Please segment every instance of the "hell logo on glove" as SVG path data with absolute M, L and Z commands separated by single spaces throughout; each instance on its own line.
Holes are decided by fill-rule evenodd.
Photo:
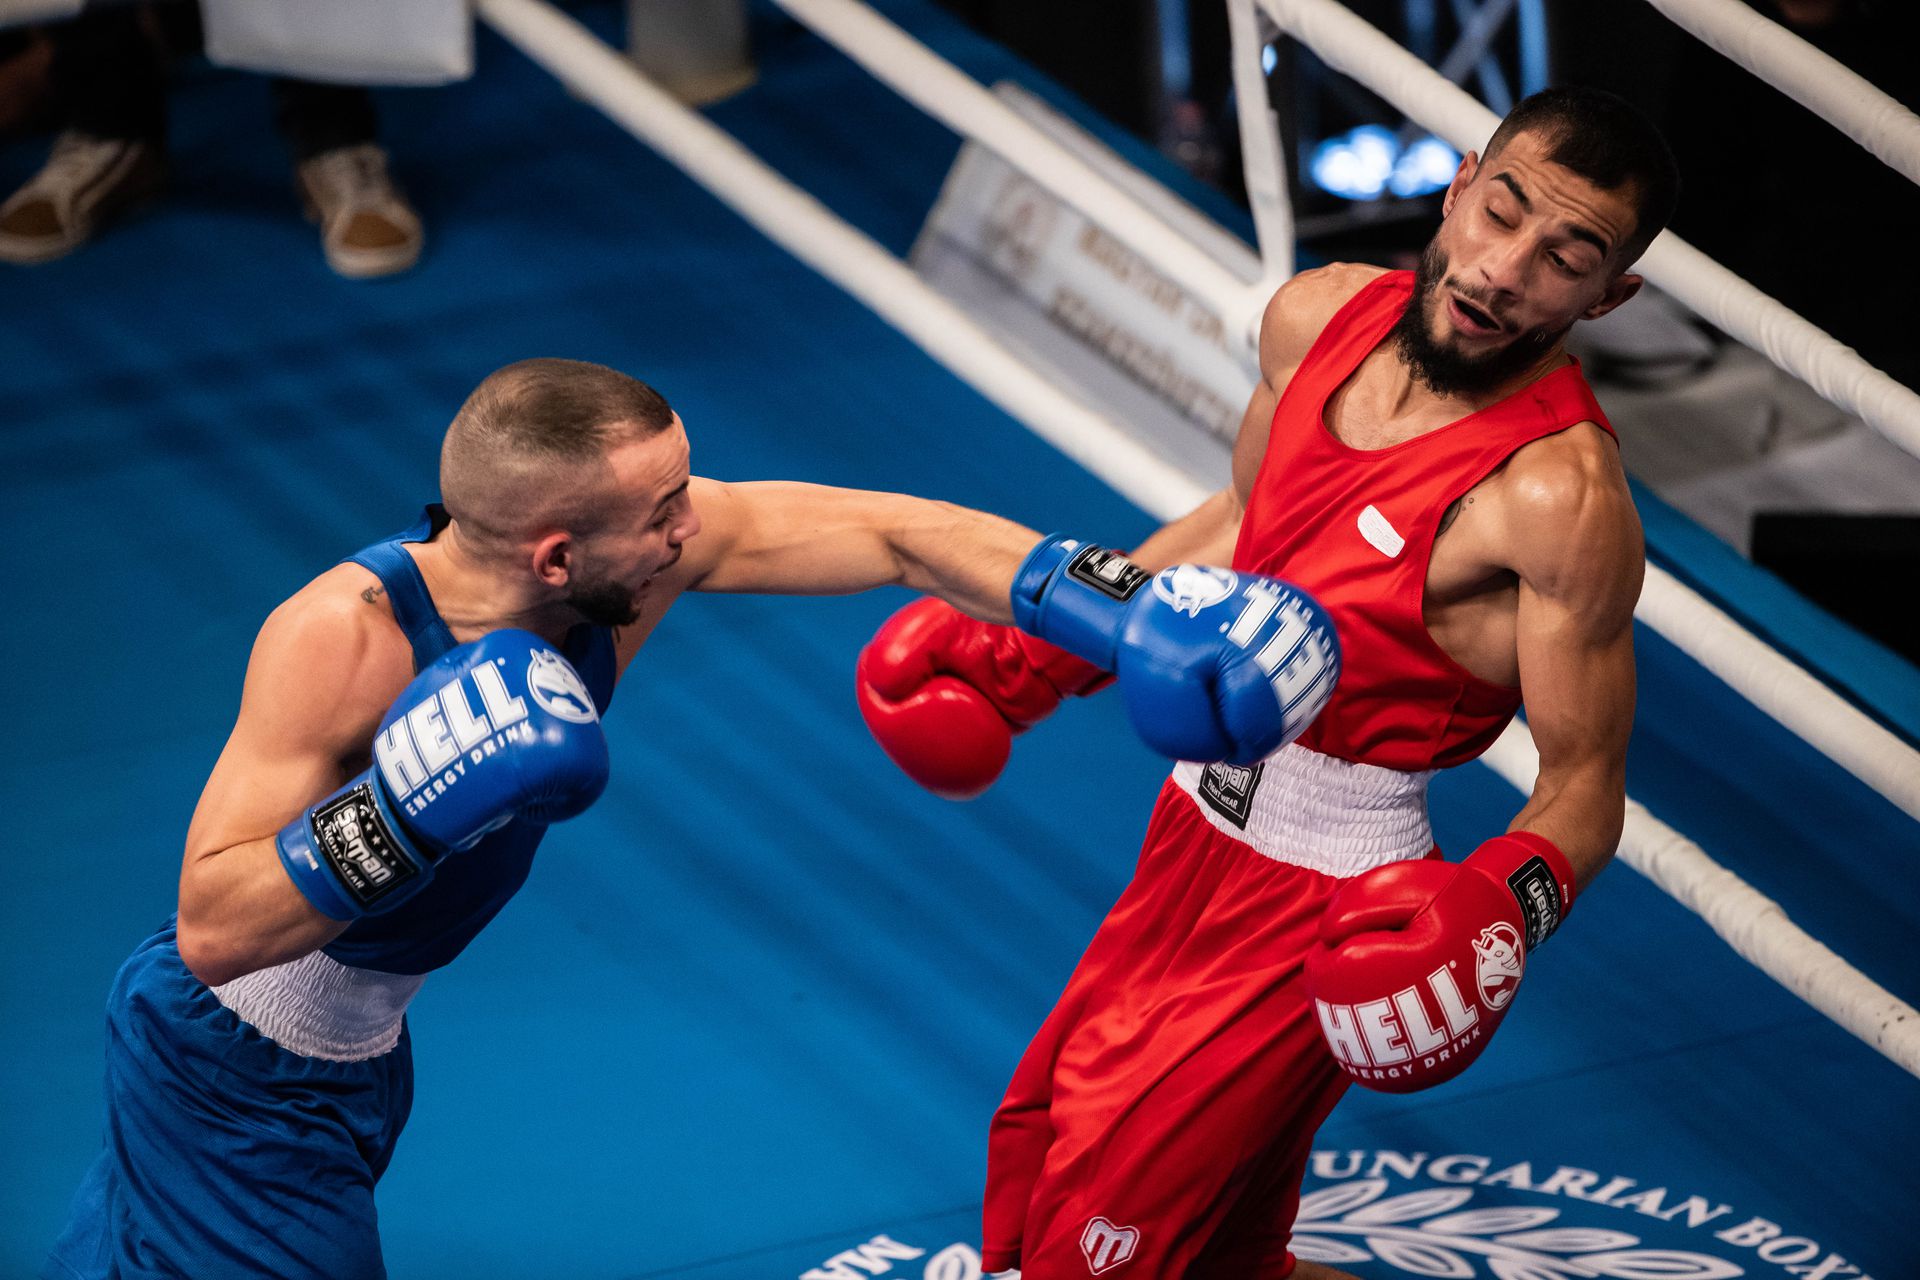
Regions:
M 511 693 L 495 664 L 487 662 L 441 688 L 393 721 L 376 739 L 374 757 L 395 796 L 406 797 L 439 781 L 444 784 L 443 771 L 458 764 L 463 753 L 483 748 L 488 740 L 521 724 L 529 717 L 525 700 Z M 478 694 L 478 708 L 474 704 L 473 692 Z
M 1466 998 L 1452 972 L 1453 963 L 1436 969 L 1420 984 L 1403 988 L 1390 997 L 1351 1005 L 1314 1000 L 1324 1035 L 1334 1054 L 1356 1079 L 1389 1080 L 1410 1076 L 1414 1063 L 1428 1071 L 1477 1042 L 1483 1033 L 1480 1007 L 1495 1013 L 1509 1002 L 1524 968 L 1517 932 L 1504 924 L 1485 929 L 1476 944 L 1478 1002 Z

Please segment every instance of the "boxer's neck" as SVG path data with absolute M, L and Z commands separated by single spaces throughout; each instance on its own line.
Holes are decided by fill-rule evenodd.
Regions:
M 558 646 L 578 619 L 571 607 L 554 598 L 550 590 L 517 566 L 475 552 L 461 536 L 455 521 L 430 542 L 405 545 L 421 573 L 437 611 L 457 641 L 464 644 L 503 627 L 526 629 Z

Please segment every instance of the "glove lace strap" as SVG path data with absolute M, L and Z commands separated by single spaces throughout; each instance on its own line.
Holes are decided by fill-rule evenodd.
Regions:
M 1575 892 L 1574 873 L 1563 852 L 1547 838 L 1532 831 L 1519 830 L 1489 839 L 1472 856 L 1472 860 L 1507 885 L 1520 907 L 1526 929 L 1526 945 L 1529 952 L 1552 935 L 1571 908 Z

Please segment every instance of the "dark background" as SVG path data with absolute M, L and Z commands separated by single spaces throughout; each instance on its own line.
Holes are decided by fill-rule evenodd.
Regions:
M 1551 83 L 1604 87 L 1635 101 L 1663 127 L 1681 165 L 1685 183 L 1673 230 L 1858 351 L 1908 386 L 1920 381 L 1920 353 L 1904 321 L 1920 279 L 1920 259 L 1907 247 L 1920 223 L 1920 191 L 1833 127 L 1677 27 L 1641 0 L 1546 0 Z M 1233 121 L 1225 9 L 1220 0 L 1166 0 L 1168 15 L 1152 0 L 940 0 L 944 7 L 1054 76 L 1117 124 L 1163 147 L 1203 179 L 1241 198 Z M 1920 6 L 1888 0 L 1748 0 L 1912 109 L 1920 101 Z M 1294 126 L 1295 159 L 1315 141 L 1363 122 L 1403 123 L 1395 111 L 1288 42 L 1271 86 L 1284 124 Z M 1307 249 L 1321 256 L 1383 259 L 1423 243 L 1430 224 L 1418 209 L 1315 235 L 1309 220 Z M 1348 7 L 1414 48 L 1408 15 L 1424 6 L 1443 50 L 1457 30 L 1449 6 L 1426 0 L 1348 0 Z M 1297 195 L 1306 218 L 1345 203 L 1303 188 Z M 1510 67 L 1516 62 L 1510 26 L 1493 48 Z

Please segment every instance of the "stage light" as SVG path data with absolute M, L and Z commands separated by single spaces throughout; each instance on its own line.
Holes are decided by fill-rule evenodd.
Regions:
M 1404 198 L 1416 197 L 1445 189 L 1452 179 L 1461 157 L 1447 144 L 1430 135 L 1414 140 L 1397 158 L 1387 185 L 1392 194 Z
M 1316 147 L 1310 160 L 1309 171 L 1315 183 L 1331 194 L 1350 200 L 1371 200 L 1382 194 L 1393 171 L 1398 149 L 1392 131 L 1378 125 L 1361 125 L 1345 134 L 1324 140 Z
M 1461 158 L 1447 144 L 1431 136 L 1420 137 L 1402 149 L 1394 132 L 1383 126 L 1369 123 L 1323 141 L 1313 150 L 1308 167 L 1313 181 L 1330 194 L 1354 201 L 1374 200 L 1387 191 L 1401 198 L 1416 197 L 1446 188 Z

